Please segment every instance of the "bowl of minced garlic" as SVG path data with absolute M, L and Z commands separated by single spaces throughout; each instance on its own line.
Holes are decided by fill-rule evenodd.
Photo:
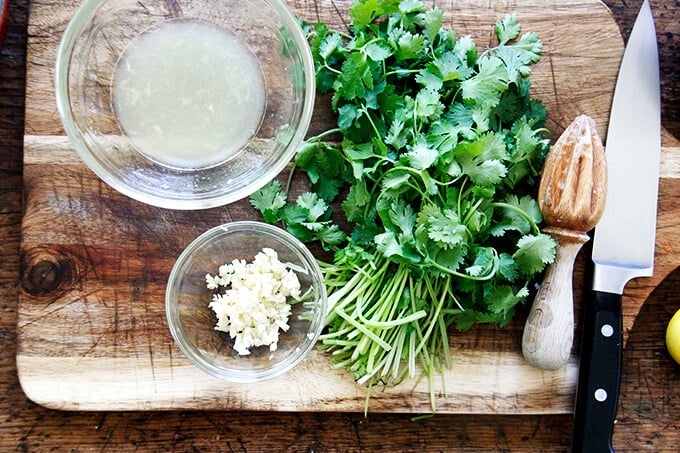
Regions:
M 324 326 L 327 307 L 326 290 L 322 273 L 312 253 L 299 241 L 287 232 L 275 226 L 259 222 L 243 221 L 229 223 L 213 228 L 196 238 L 180 255 L 171 272 L 166 291 L 166 314 L 171 334 L 182 353 L 198 368 L 215 377 L 231 382 L 252 383 L 279 376 L 292 368 L 306 357 L 316 342 Z

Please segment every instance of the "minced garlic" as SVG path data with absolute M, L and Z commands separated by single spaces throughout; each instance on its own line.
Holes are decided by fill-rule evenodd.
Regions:
M 206 274 L 207 289 L 218 290 L 223 287 L 226 291 L 215 293 L 209 306 L 215 313 L 218 319 L 215 329 L 228 333 L 235 342 L 233 348 L 241 355 L 248 355 L 252 346 L 270 345 L 270 351 L 276 351 L 279 337 L 279 329 L 287 332 L 291 306 L 287 301 L 288 297 L 300 299 L 300 283 L 296 274 L 278 259 L 277 252 L 270 248 L 263 248 L 250 264 L 243 260 L 235 260 L 228 264 L 221 265 L 216 276 Z

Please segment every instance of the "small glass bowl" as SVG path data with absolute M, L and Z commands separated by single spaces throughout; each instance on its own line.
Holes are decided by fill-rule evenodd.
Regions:
M 203 209 L 224 205 L 246 197 L 275 177 L 291 159 L 309 127 L 315 96 L 315 74 L 311 51 L 298 22 L 282 0 L 84 0 L 67 26 L 57 52 L 55 80 L 57 106 L 65 130 L 83 161 L 105 182 L 123 194 L 147 204 L 174 209 Z M 202 24 L 219 30 L 245 50 L 238 64 L 215 65 L 213 56 L 207 59 L 205 51 L 186 50 L 188 59 L 178 58 L 188 68 L 198 68 L 200 77 L 183 76 L 184 90 L 208 90 L 201 104 L 204 114 L 218 104 L 234 118 L 222 122 L 223 114 L 214 114 L 219 127 L 204 126 L 208 131 L 223 132 L 229 124 L 235 135 L 244 135 L 224 157 L 206 161 L 205 152 L 196 150 L 204 145 L 204 132 L 194 133 L 200 126 L 193 126 L 193 118 L 203 118 L 185 111 L 189 96 L 179 98 L 173 76 L 179 71 L 162 69 L 168 55 L 177 55 L 174 51 L 150 52 L 152 58 L 139 58 L 143 69 L 126 78 L 133 81 L 151 65 L 143 62 L 153 60 L 163 75 L 156 78 L 148 75 L 137 80 L 154 82 L 159 79 L 171 85 L 163 90 L 165 95 L 149 95 L 155 103 L 157 99 L 172 100 L 172 108 L 161 107 L 161 112 L 175 113 L 174 107 L 191 121 L 175 118 L 176 127 L 162 127 L 152 124 L 139 131 L 131 131 L 117 107 L 116 82 L 122 79 L 119 63 L 143 37 L 176 23 Z M 231 97 L 214 94 L 215 84 L 201 78 L 217 67 L 228 68 L 235 82 L 243 83 L 243 67 L 258 68 L 262 74 L 256 84 L 263 87 L 262 115 L 254 115 L 246 134 L 234 123 L 249 109 L 231 102 Z M 167 156 L 169 148 L 187 142 L 179 152 L 191 154 L 181 165 L 157 157 Z M 231 93 L 251 92 L 252 83 L 244 89 L 221 88 Z M 218 138 L 212 145 L 222 152 L 226 138 Z M 149 153 L 149 135 L 156 137 L 154 153 Z M 194 62 L 193 54 L 204 58 L 201 64 Z M 156 116 L 136 113 L 141 118 L 152 118 Z M 215 80 L 227 80 L 219 75 Z M 132 120 L 137 128 L 140 121 Z
M 251 383 L 271 378 L 288 371 L 305 358 L 315 344 L 323 328 L 327 307 L 326 289 L 322 273 L 313 255 L 303 244 L 287 232 L 277 227 L 260 222 L 240 221 L 225 224 L 211 229 L 199 236 L 180 255 L 171 272 L 166 292 L 166 315 L 171 333 L 184 355 L 200 369 L 213 376 L 230 382 Z M 216 275 L 220 265 L 240 259 L 250 262 L 265 247 L 273 248 L 277 253 L 280 261 L 288 264 L 296 273 L 300 282 L 302 295 L 309 292 L 309 296 L 304 301 L 291 304 L 292 310 L 288 323 L 290 327 L 286 332 L 280 331 L 278 345 L 274 352 L 268 346 L 251 347 L 249 355 L 240 355 L 232 347 L 233 341 L 228 334 L 214 329 L 218 319 L 209 305 L 214 291 L 207 288 L 205 274 Z

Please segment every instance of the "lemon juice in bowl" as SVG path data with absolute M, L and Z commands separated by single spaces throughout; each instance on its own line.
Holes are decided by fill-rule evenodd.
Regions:
M 205 22 L 181 20 L 172 20 L 143 33 L 129 45 L 118 61 L 112 85 L 112 104 L 121 128 L 139 152 L 157 163 L 180 169 L 206 168 L 218 165 L 236 156 L 256 133 L 262 119 L 266 101 L 264 77 L 256 57 L 240 38 L 226 30 Z

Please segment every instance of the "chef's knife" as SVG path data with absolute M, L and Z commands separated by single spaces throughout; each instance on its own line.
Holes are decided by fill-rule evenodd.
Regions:
M 606 140 L 606 154 L 608 173 L 607 199 L 603 215 L 595 229 L 592 256 L 594 266 L 592 300 L 585 303 L 584 309 L 581 356 L 575 408 L 572 452 L 613 452 L 611 437 L 616 412 L 621 371 L 622 347 L 622 317 L 621 298 L 626 283 L 632 278 L 652 275 L 653 270 L 660 153 L 660 93 L 658 55 L 655 27 L 649 1 L 645 0 L 637 17 L 624 53 L 616 86 Z

